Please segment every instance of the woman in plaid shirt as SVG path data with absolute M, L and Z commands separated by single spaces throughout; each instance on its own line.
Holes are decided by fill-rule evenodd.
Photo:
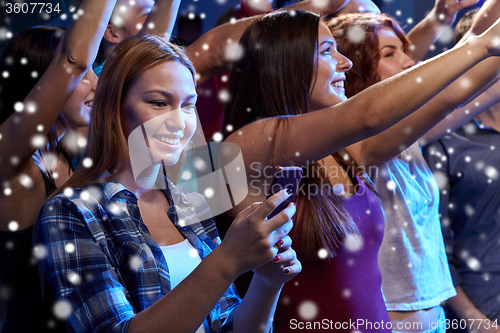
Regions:
M 122 42 L 104 66 L 94 103 L 89 140 L 84 161 L 67 184 L 43 206 L 39 217 L 35 247 L 40 266 L 59 302 L 58 307 L 73 332 L 195 332 L 266 332 L 270 330 L 272 317 L 281 287 L 301 270 L 287 235 L 292 226 L 291 218 L 295 211 L 293 203 L 271 220 L 264 220 L 272 210 L 290 195 L 283 190 L 261 204 L 255 203 L 240 213 L 221 244 L 207 204 L 203 196 L 177 187 L 160 172 L 161 167 L 175 165 L 199 128 L 194 107 L 196 101 L 195 72 L 189 60 L 180 49 L 157 36 L 136 36 Z M 133 172 L 133 158 L 127 148 L 127 139 L 135 129 L 142 131 L 153 163 L 139 174 Z M 242 301 L 232 287 L 232 281 L 243 272 L 252 269 L 256 273 L 248 294 Z M 174 279 L 182 280 L 175 289 Z

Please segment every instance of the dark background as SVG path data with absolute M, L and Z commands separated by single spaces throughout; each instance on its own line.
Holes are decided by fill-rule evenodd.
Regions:
M 65 21 L 60 18 L 61 15 L 68 12 L 71 7 L 79 3 L 82 0 L 49 0 L 39 1 L 47 3 L 51 2 L 54 8 L 58 3 L 61 13 L 43 14 L 32 13 L 24 14 L 6 14 L 5 9 L 5 3 L 14 3 L 16 0 L 0 0 L 0 55 L 9 40 L 9 36 L 29 27 L 42 24 L 63 26 L 67 26 L 71 19 L 71 15 L 67 15 Z M 179 32 L 179 27 L 180 17 L 183 17 L 184 27 L 186 22 L 189 24 L 189 20 L 188 15 L 192 13 L 198 17 L 201 22 L 202 33 L 207 31 L 213 27 L 218 17 L 229 7 L 239 3 L 242 0 L 183 0 L 180 7 L 179 15 L 173 35 L 176 36 L 182 34 L 183 28 Z M 435 0 L 375 0 L 374 2 L 385 12 L 398 19 L 405 30 L 407 32 L 424 17 L 426 16 L 433 6 Z M 442 38 L 435 45 L 435 50 L 430 52 L 429 55 L 433 55 L 451 47 L 453 44 L 450 31 L 444 33 Z M 281 7 L 297 0 L 275 0 L 274 4 L 275 8 Z M 24 1 L 28 3 L 36 0 Z

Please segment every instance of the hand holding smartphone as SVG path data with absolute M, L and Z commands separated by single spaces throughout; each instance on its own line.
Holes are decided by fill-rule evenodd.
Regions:
M 268 215 L 267 219 L 270 219 L 279 213 L 294 201 L 296 193 L 298 190 L 300 182 L 302 177 L 303 171 L 300 167 L 278 167 L 275 172 L 268 193 L 267 198 L 282 190 L 286 189 L 290 189 L 292 192 L 292 194 Z

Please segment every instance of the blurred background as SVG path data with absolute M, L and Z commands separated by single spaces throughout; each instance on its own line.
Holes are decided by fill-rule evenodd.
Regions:
M 187 42 L 194 40 L 200 35 L 213 28 L 218 17 L 228 8 L 238 4 L 242 0 L 183 0 L 181 4 L 173 35 Z M 44 3 L 51 3 L 53 8 L 59 8 L 59 14 L 54 11 L 50 14 L 44 13 L 30 13 L 6 14 L 6 3 L 21 3 L 24 1 L 7 0 L 0 0 L 0 54 L 2 53 L 10 38 L 18 32 L 29 27 L 43 24 L 61 26 L 67 26 L 71 20 L 71 8 L 78 5 L 81 0 L 45 0 Z M 424 17 L 428 14 L 434 4 L 435 0 L 375 0 L 374 2 L 380 7 L 382 11 L 398 19 L 407 32 Z M 445 31 L 429 54 L 431 56 L 449 48 L 453 46 L 453 38 L 452 27 L 449 31 Z M 280 8 L 298 0 L 274 0 L 274 8 Z M 485 0 L 480 0 L 477 6 L 481 5 Z M 27 0 L 23 2 L 30 3 Z M 459 14 L 458 20 L 462 13 Z

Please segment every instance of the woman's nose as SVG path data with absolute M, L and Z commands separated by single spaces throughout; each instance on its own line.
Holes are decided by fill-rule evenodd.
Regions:
M 167 117 L 167 118 L 164 123 L 168 131 L 172 133 L 183 130 L 185 128 L 185 124 L 183 116 L 183 113 L 179 107 L 178 109 L 174 110 L 168 112 Z
M 343 55 L 337 52 L 337 66 L 336 68 L 338 72 L 346 72 L 352 68 L 352 61 Z

